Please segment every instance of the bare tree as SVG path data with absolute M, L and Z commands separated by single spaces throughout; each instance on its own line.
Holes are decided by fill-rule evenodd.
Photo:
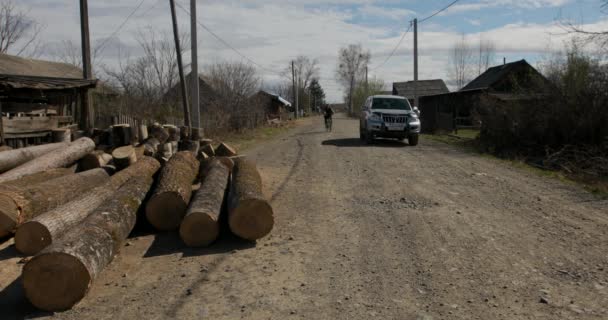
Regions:
M 0 4 L 0 53 L 13 53 L 17 55 L 21 55 L 26 54 L 30 56 L 37 56 L 40 52 L 41 46 L 38 40 L 39 35 L 43 27 L 33 20 L 27 17 L 26 13 L 17 9 L 13 2 L 9 0 L 5 1 Z
M 494 43 L 490 40 L 480 38 L 479 48 L 478 65 L 478 75 L 481 75 L 483 73 L 494 63 L 496 54 L 496 47 Z
M 296 81 L 299 87 L 303 89 L 308 87 L 309 82 L 311 81 L 313 77 L 317 77 L 319 72 L 318 61 L 317 59 L 311 59 L 305 56 L 298 56 L 294 61 L 294 69 Z M 285 75 L 288 75 L 291 79 L 292 69 L 291 62 L 284 71 Z
M 586 29 L 578 24 L 569 21 L 567 22 L 562 22 L 561 25 L 565 29 L 567 33 L 572 34 L 578 35 L 583 42 L 596 44 L 599 48 L 608 49 L 608 30 L 600 31 L 593 31 Z M 605 14 L 608 14 L 608 0 L 602 0 L 601 8 L 600 11 Z
M 59 43 L 48 44 L 46 49 L 47 53 L 53 60 L 73 65 L 78 67 L 82 67 L 82 54 L 81 47 L 75 43 L 71 40 L 64 40 Z
M 454 84 L 456 85 L 457 89 L 461 89 L 470 81 L 472 72 L 472 63 L 474 55 L 473 50 L 467 42 L 463 35 L 462 39 L 456 42 L 451 51 L 449 58 L 449 68 L 448 73 Z
M 365 51 L 360 44 L 352 44 L 339 50 L 338 66 L 336 73 L 337 80 L 341 82 L 341 83 L 347 91 L 346 96 L 350 113 L 353 114 L 353 92 L 357 83 L 357 79 L 361 78 L 365 70 L 371 59 L 371 54 L 369 51 Z
M 222 62 L 209 65 L 204 73 L 208 82 L 229 107 L 236 108 L 242 105 L 243 102 L 258 91 L 261 85 L 261 79 L 253 66 L 239 62 Z

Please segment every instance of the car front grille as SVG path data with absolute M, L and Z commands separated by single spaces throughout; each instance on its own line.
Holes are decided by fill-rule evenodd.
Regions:
M 383 115 L 382 117 L 384 122 L 387 123 L 406 123 L 406 118 L 405 116 L 391 115 Z

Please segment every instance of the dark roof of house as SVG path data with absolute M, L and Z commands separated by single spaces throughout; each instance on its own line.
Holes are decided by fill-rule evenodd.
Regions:
M 205 104 L 215 101 L 219 97 L 217 92 L 211 87 L 203 76 L 199 73 L 199 89 L 200 103 Z M 165 93 L 164 97 L 165 101 L 172 100 L 181 99 L 180 80 L 174 86 Z M 190 81 L 192 74 L 191 72 L 190 74 L 186 75 L 186 85 L 188 94 L 190 94 L 191 87 L 190 85 Z
M 434 79 L 432 80 L 421 80 L 417 81 L 417 89 L 415 86 L 415 81 L 399 82 L 393 83 L 393 94 L 409 98 L 415 97 L 416 92 L 419 97 L 439 94 L 446 93 L 450 92 L 445 83 L 442 79 Z
M 274 94 L 264 90 L 260 90 L 254 97 L 255 97 L 260 95 L 272 97 L 271 98 L 287 107 L 291 106 L 291 103 L 282 97 L 276 94 Z
M 502 79 L 520 68 L 524 67 L 524 68 L 528 67 L 534 69 L 526 60 L 521 60 L 497 66 L 490 68 L 485 72 L 472 81 L 460 90 L 486 89 L 491 87 Z
M 16 89 L 25 89 L 56 90 L 89 87 L 94 87 L 98 80 L 88 80 L 82 79 L 83 73 L 81 69 L 75 66 L 69 64 L 33 59 L 27 59 L 0 53 L 0 86 Z

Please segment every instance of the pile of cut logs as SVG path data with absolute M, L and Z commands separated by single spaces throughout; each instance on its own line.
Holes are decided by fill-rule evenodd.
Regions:
M 63 142 L 0 152 L 0 237 L 14 236 L 15 246 L 21 253 L 34 256 L 24 265 L 22 276 L 25 295 L 34 306 L 46 311 L 62 311 L 70 308 L 83 299 L 94 280 L 116 255 L 133 229 L 138 218 L 144 218 L 159 231 L 176 230 L 187 246 L 196 247 L 208 246 L 218 238 L 220 231 L 220 215 L 226 214 L 229 228 L 236 236 L 252 242 L 269 234 L 274 224 L 273 209 L 262 193 L 262 180 L 254 162 L 240 155 L 229 145 L 222 143 L 214 147 L 211 140 L 202 139 L 198 131 L 156 124 L 138 129 L 141 142 L 133 142 L 131 127 L 119 125 L 90 137 L 83 137 L 71 142 Z M 138 215 L 140 207 L 145 214 Z

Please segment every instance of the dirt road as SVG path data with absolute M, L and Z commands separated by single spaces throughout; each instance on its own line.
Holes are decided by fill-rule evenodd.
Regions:
M 272 235 L 252 246 L 226 236 L 209 250 L 184 249 L 176 234 L 139 235 L 131 239 L 120 255 L 95 283 L 89 295 L 71 311 L 52 315 L 36 312 L 24 301 L 17 277 L 22 266 L 9 241 L 0 248 L 0 308 L 3 317 L 44 316 L 66 319 L 458 319 L 608 319 L 608 202 L 596 199 L 582 189 L 511 167 L 501 162 L 466 153 L 447 145 L 422 139 L 417 148 L 394 142 L 382 142 L 370 147 L 358 142 L 357 121 L 338 116 L 334 121 L 334 133 L 325 133 L 320 117 L 249 152 L 258 162 L 275 209 L 276 225 Z

